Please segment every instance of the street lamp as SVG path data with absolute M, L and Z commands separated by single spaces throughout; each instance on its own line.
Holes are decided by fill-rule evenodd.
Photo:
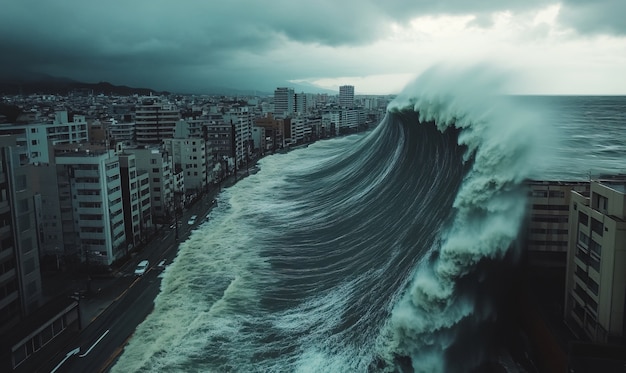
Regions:
M 78 315 L 77 316 L 78 322 L 78 326 L 79 330 L 82 330 L 82 321 L 80 305 L 80 293 L 76 292 L 74 292 L 73 295 L 72 295 L 69 297 L 77 302 L 77 311 Z

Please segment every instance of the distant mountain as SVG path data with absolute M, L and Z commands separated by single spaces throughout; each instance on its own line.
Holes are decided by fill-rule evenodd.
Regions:
M 21 76 L 0 77 L 0 93 L 5 94 L 31 94 L 35 93 L 44 94 L 55 94 L 86 93 L 112 95 L 128 95 L 137 94 L 141 95 L 158 94 L 168 94 L 168 92 L 158 92 L 152 89 L 146 88 L 137 88 L 125 86 L 118 86 L 107 82 L 91 83 L 80 82 L 67 78 L 50 76 L 45 74 L 25 74 Z

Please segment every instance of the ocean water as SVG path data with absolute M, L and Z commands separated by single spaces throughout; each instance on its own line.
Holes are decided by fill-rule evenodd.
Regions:
M 497 317 L 498 310 L 489 290 L 499 280 L 485 264 L 516 259 L 516 241 L 525 211 L 525 193 L 519 186 L 526 178 L 583 179 L 599 174 L 625 172 L 626 99 L 622 97 L 504 97 L 491 90 L 492 82 L 466 77 L 464 89 L 448 89 L 456 77 L 421 79 L 390 104 L 386 118 L 371 132 L 322 141 L 289 153 L 269 156 L 259 161 L 260 171 L 223 191 L 209 221 L 198 228 L 180 248 L 177 258 L 167 269 L 152 313 L 137 329 L 112 371 L 119 372 L 468 372 L 490 358 L 488 327 Z

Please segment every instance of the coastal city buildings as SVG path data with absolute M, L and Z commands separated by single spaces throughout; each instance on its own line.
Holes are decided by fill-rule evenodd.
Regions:
M 570 217 L 565 300 L 565 321 L 580 333 L 587 336 L 594 342 L 604 343 L 621 341 L 625 334 L 626 319 L 626 176 L 617 178 L 591 181 L 589 192 L 572 192 L 569 216 Z
M 5 134 L 13 134 L 18 135 L 19 156 L 21 160 L 26 160 L 30 163 L 50 163 L 48 146 L 51 145 L 86 142 L 88 139 L 88 130 L 85 116 L 79 115 L 74 115 L 72 122 L 68 121 L 68 115 L 67 111 L 60 111 L 55 113 L 55 117 L 52 123 L 18 124 L 4 124 L 0 125 L 0 135 Z
M 90 276 L 117 268 L 139 250 L 150 250 L 149 242 L 177 219 L 197 196 L 217 186 L 227 175 L 236 173 L 257 157 L 351 131 L 363 130 L 383 117 L 390 97 L 349 98 L 353 106 L 341 108 L 335 95 L 303 93 L 295 94 L 292 87 L 277 88 L 273 95 L 246 97 L 170 95 L 156 96 L 131 95 L 127 96 L 106 95 L 83 91 L 65 95 L 2 96 L 2 102 L 24 111 L 15 118 L 0 113 L 0 290 L 0 371 L 28 365 L 42 347 L 76 327 L 79 316 L 79 298 L 74 292 L 89 292 Z M 60 277 L 68 279 L 66 283 L 52 283 L 45 279 Z

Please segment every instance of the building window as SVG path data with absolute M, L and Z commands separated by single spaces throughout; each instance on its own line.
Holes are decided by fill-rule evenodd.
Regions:
M 584 226 L 588 226 L 588 219 L 589 219 L 588 215 L 581 211 L 579 211 L 579 223 L 583 224 Z
M 552 198 L 564 198 L 565 196 L 565 192 L 563 191 L 549 191 L 549 197 Z
M 548 196 L 548 191 L 546 190 L 535 190 L 531 191 L 531 197 L 535 197 L 544 198 Z
M 599 221 L 594 218 L 591 218 L 591 230 L 600 236 L 603 236 L 603 223 Z

